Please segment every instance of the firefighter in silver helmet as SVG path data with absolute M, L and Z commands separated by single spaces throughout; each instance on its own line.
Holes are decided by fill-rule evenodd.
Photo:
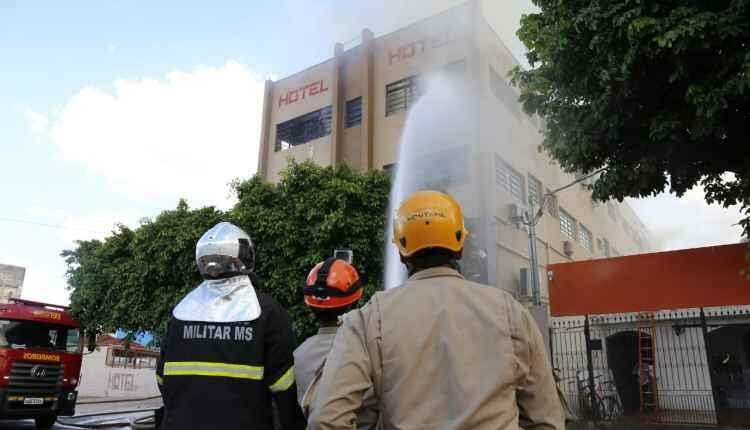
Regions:
M 297 403 L 293 361 L 294 341 L 290 319 L 286 311 L 269 295 L 256 291 L 251 280 L 255 258 L 252 240 L 246 232 L 231 223 L 222 222 L 207 231 L 196 245 L 196 262 L 204 281 L 181 300 L 172 313 L 162 347 L 157 376 L 164 402 L 163 430 L 206 429 L 273 429 L 272 400 L 276 404 L 281 425 L 285 430 L 305 428 L 305 420 Z

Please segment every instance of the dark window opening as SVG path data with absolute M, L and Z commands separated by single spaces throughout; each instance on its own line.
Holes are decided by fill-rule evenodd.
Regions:
M 518 96 L 505 80 L 490 66 L 490 89 L 498 100 L 516 117 L 520 118 L 521 114 L 520 105 L 518 101 Z
M 420 93 L 420 88 L 418 84 L 418 79 L 415 75 L 395 82 L 391 83 L 386 86 L 386 116 L 402 111 L 405 111 L 414 104 Z
M 332 109 L 330 105 L 321 109 L 281 123 L 276 125 L 276 140 L 274 149 L 276 152 L 285 150 L 295 146 L 303 144 L 330 134 L 331 130 Z
M 361 124 L 362 116 L 362 101 L 361 96 L 353 99 L 346 102 L 345 128 L 348 128 L 356 126 Z

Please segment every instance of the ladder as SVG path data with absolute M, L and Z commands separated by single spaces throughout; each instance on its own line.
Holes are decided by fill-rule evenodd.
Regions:
M 658 407 L 658 392 L 656 382 L 656 376 L 655 317 L 654 313 L 649 312 L 639 313 L 637 318 L 638 366 L 638 379 L 640 395 L 640 410 L 641 414 L 656 414 Z

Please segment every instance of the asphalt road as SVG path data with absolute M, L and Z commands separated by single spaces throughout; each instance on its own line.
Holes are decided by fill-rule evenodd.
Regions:
M 14 420 L 8 421 L 0 421 L 0 430 L 34 430 L 35 428 L 33 420 L 22 420 L 20 421 Z M 88 427 L 83 426 L 71 426 L 60 424 L 59 422 L 52 428 L 55 430 L 80 430 Z M 124 425 L 121 424 L 117 425 L 103 427 L 97 426 L 96 429 L 108 429 L 112 430 L 119 429 L 130 429 L 129 425 Z
M 135 419 L 152 415 L 151 410 L 161 405 L 160 400 L 152 400 L 148 401 L 92 404 L 81 404 L 77 406 L 77 417 L 61 417 L 53 428 L 55 430 L 77 430 L 91 428 L 106 430 L 119 430 L 130 429 L 129 423 Z M 0 430 L 31 430 L 35 428 L 33 420 L 2 420 L 0 424 Z

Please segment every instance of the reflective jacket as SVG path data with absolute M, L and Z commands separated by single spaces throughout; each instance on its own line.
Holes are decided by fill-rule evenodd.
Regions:
M 338 327 L 321 327 L 316 335 L 310 337 L 294 351 L 295 367 L 295 378 L 297 385 L 298 400 L 305 413 L 308 405 L 312 406 L 315 397 L 323 366 L 334 341 Z M 357 429 L 361 430 L 374 429 L 378 428 L 378 418 L 377 405 L 372 388 L 364 395 L 363 407 L 357 411 Z
M 401 287 L 375 294 L 367 305 L 346 315 L 324 368 L 309 425 L 313 429 L 351 429 L 355 411 L 361 406 L 364 391 L 374 386 L 384 429 L 556 429 L 564 429 L 564 421 L 544 343 L 538 328 L 527 310 L 504 291 L 467 281 L 457 272 L 444 266 L 417 272 Z
M 173 318 L 169 321 L 157 371 L 157 379 L 160 383 L 165 409 L 162 430 L 221 430 L 273 429 L 272 397 L 275 402 L 283 430 L 304 429 L 306 422 L 297 403 L 293 361 L 294 338 L 289 317 L 285 310 L 267 294 L 257 293 L 262 315 L 257 320 L 225 323 L 185 321 Z

